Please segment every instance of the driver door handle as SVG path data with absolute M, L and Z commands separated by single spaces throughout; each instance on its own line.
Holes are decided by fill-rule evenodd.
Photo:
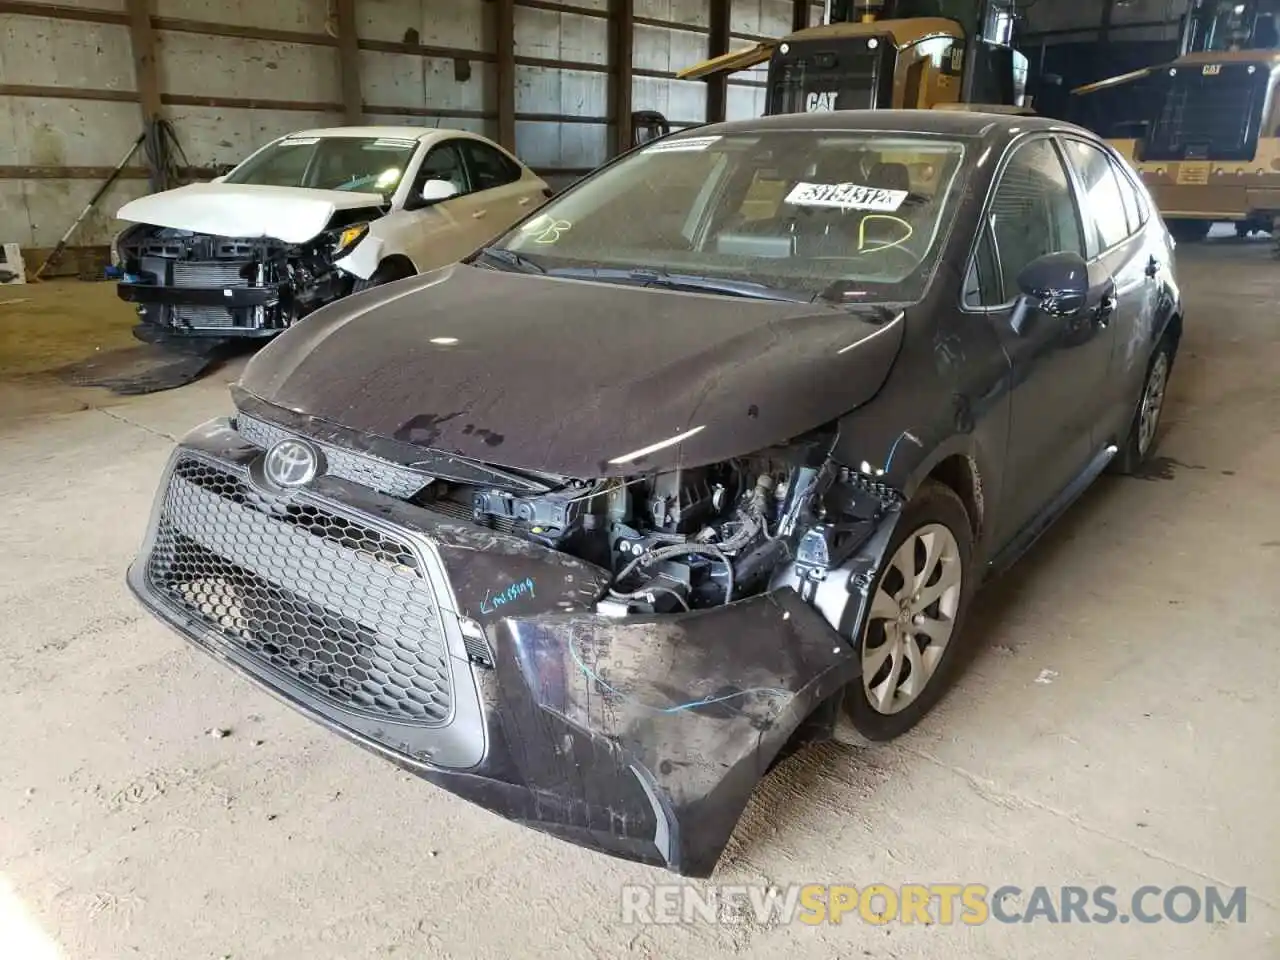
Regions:
M 1113 289 L 1106 292 L 1093 312 L 1093 319 L 1098 328 L 1106 328 L 1112 315 L 1117 307 L 1117 298 Z
M 473 219 L 480 219 L 484 218 L 487 214 L 487 210 L 483 209 L 475 211 L 471 214 Z

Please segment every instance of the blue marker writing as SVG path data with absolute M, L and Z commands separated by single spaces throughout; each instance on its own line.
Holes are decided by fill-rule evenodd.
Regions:
M 480 606 L 480 612 L 486 615 L 494 613 L 500 608 L 526 595 L 532 597 L 536 596 L 534 578 L 528 577 L 523 580 L 512 583 L 498 593 L 487 592 Z

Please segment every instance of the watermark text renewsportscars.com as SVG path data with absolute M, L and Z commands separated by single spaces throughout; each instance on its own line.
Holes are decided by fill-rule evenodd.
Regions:
M 754 885 L 700 885 L 675 883 L 671 884 L 623 886 L 621 893 L 621 919 L 624 924 L 754 923 L 764 925 L 795 923 L 818 925 L 851 922 L 874 924 L 929 924 L 973 926 L 994 922 L 1009 924 L 1127 924 L 1247 922 L 1247 887 L 1141 886 L 1125 893 L 1112 886 L 1032 886 L 965 884 L 846 885 L 812 884 L 782 887 Z

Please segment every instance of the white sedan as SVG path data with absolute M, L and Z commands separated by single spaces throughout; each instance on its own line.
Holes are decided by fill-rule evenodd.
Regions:
M 116 239 L 120 298 L 136 304 L 141 322 L 135 333 L 147 341 L 192 337 L 270 337 L 321 306 L 359 290 L 449 264 L 470 253 L 538 207 L 552 194 L 546 183 L 508 152 L 484 137 L 464 131 L 390 126 L 317 129 L 290 134 L 262 147 L 221 178 L 139 198 L 122 207 L 117 216 L 133 224 Z

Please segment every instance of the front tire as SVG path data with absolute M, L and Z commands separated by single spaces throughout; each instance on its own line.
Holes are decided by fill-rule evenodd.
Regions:
M 965 615 L 976 584 L 976 571 L 972 569 L 974 538 L 969 516 L 960 498 L 949 487 L 927 480 L 905 508 L 871 592 L 871 605 L 854 649 L 862 663 L 862 676 L 849 685 L 844 695 L 845 722 L 838 724 L 836 739 L 857 745 L 891 740 L 912 728 L 931 710 L 952 681 Z

